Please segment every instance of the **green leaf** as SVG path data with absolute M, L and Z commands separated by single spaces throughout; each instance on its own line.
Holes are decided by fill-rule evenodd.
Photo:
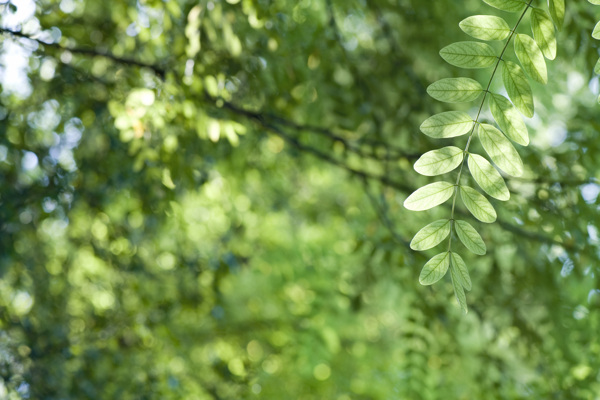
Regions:
M 449 138 L 459 136 L 467 133 L 473 126 L 473 120 L 467 113 L 460 111 L 450 111 L 448 112 L 443 112 L 432 116 L 425 120 L 420 127 L 420 130 L 425 134 L 433 138 Z
M 600 60 L 599 58 L 595 65 L 594 69 L 594 73 L 599 74 L 600 74 Z
M 562 30 L 563 22 L 564 24 L 565 10 L 565 0 L 548 0 L 548 4 L 550 12 L 550 14 L 558 29 L 558 30 Z
M 592 37 L 596 39 L 600 40 L 600 22 L 598 22 L 595 26 L 592 33 Z
M 444 240 L 450 232 L 450 219 L 442 219 L 429 224 L 423 228 L 415 235 L 410 244 L 411 249 L 418 251 L 426 250 L 434 247 Z
M 432 176 L 444 174 L 453 170 L 463 161 L 464 153 L 462 149 L 452 146 L 448 146 L 436 150 L 430 151 L 422 155 L 417 161 L 414 166 L 415 171 L 426 176 Z
M 468 166 L 472 176 L 479 186 L 489 195 L 504 202 L 510 198 L 510 194 L 504 180 L 498 171 L 482 156 L 475 154 L 469 154 L 468 159 Z
M 432 183 L 418 189 L 407 198 L 404 203 L 404 207 L 413 211 L 421 211 L 430 209 L 448 200 L 452 195 L 455 189 L 455 185 L 442 181 L 438 182 Z
M 523 10 L 527 4 L 525 1 L 519 0 L 484 0 L 484 2 L 491 6 L 503 11 L 512 12 L 519 12 Z
M 477 16 L 472 16 L 465 19 L 459 23 L 459 27 L 467 34 L 477 39 L 494 41 L 495 40 L 503 40 L 507 38 L 511 31 L 506 21 L 500 17 L 488 15 L 475 15 Z
M 531 21 L 533 36 L 544 56 L 548 59 L 553 60 L 556 56 L 557 46 L 554 25 L 548 14 L 544 10 L 538 9 L 533 9 L 531 15 Z
M 460 255 L 454 252 L 451 252 L 451 268 L 455 269 L 456 275 L 458 278 L 458 282 L 467 290 L 471 290 L 472 286 L 471 280 L 468 269 L 464 261 Z
M 465 221 L 461 220 L 455 220 L 455 226 L 456 232 L 460 240 L 465 246 L 468 249 L 472 252 L 478 255 L 482 255 L 486 254 L 486 246 L 484 242 L 479 234 L 472 225 Z
M 534 113 L 534 107 L 532 91 L 521 67 L 514 63 L 509 61 L 504 61 L 503 63 L 502 76 L 504 85 L 509 96 L 516 108 L 524 115 L 529 118 L 533 117 Z
M 451 103 L 457 103 L 473 101 L 479 97 L 483 91 L 483 89 L 479 82 L 469 78 L 445 78 L 431 84 L 427 89 L 428 94 L 436 100 Z
M 481 123 L 478 131 L 480 139 L 485 150 L 495 164 L 506 173 L 509 175 L 517 177 L 521 176 L 523 172 L 523 163 L 518 153 L 510 142 L 498 129 L 491 125 Z
M 477 191 L 467 186 L 460 186 L 461 199 L 469 211 L 480 221 L 486 223 L 491 223 L 495 221 L 497 217 L 497 215 L 493 207 L 485 197 Z
M 537 44 L 530 36 L 523 34 L 517 34 L 514 41 L 514 48 L 516 55 L 524 69 L 532 79 L 540 83 L 545 84 L 547 83 L 547 71 L 545 61 L 541 51 Z
M 517 143 L 525 146 L 529 144 L 529 140 L 527 128 L 520 114 L 508 99 L 501 95 L 495 94 L 491 94 L 489 97 L 489 104 L 491 112 L 498 125 L 505 134 L 512 140 Z
M 464 41 L 451 44 L 443 48 L 440 52 L 440 56 L 448 63 L 455 66 L 465 68 L 484 68 L 491 67 L 498 59 L 495 54 L 493 48 L 484 43 L 469 41 Z
M 598 5 L 600 5 L 600 0 L 588 0 L 591 4 Z
M 457 300 L 461 308 L 466 315 L 468 312 L 468 308 L 467 306 L 465 293 L 462 285 L 459 280 L 458 272 L 455 268 L 451 268 L 451 279 L 455 294 Z
M 430 285 L 436 282 L 442 278 L 446 273 L 448 269 L 450 261 L 450 252 L 446 251 L 435 256 L 430 259 L 424 266 L 420 274 L 419 281 L 422 285 Z

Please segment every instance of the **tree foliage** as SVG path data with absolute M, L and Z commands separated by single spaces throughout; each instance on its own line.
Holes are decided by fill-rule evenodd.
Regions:
M 598 47 L 598 2 L 483 0 L 421 2 L 416 0 L 337 1 L 229 0 L 175 1 L 7 0 L 0 8 L 0 398 L 65 399 L 281 399 L 594 398 L 600 391 L 600 312 L 598 193 Z

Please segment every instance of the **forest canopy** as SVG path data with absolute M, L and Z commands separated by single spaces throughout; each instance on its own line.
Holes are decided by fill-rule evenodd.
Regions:
M 600 113 L 599 94 L 600 2 L 552 0 L 299 0 L 162 0 L 110 1 L 81 0 L 0 0 L 0 399 L 362 399 L 597 399 L 600 392 L 600 256 L 599 245 Z

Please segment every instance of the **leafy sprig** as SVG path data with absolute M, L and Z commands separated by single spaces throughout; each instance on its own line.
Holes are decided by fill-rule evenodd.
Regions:
M 510 195 L 502 174 L 518 177 L 523 173 L 523 163 L 512 142 L 526 147 L 529 142 L 527 127 L 520 114 L 530 118 L 534 113 L 533 93 L 527 77 L 541 84 L 546 84 L 548 80 L 545 59 L 553 60 L 556 55 L 555 25 L 560 30 L 563 24 L 565 8 L 564 0 L 548 0 L 548 11 L 533 5 L 534 0 L 483 0 L 489 5 L 503 11 L 521 14 L 512 30 L 503 18 L 493 15 L 479 15 L 468 17 L 459 23 L 460 29 L 472 38 L 484 41 L 505 41 L 501 51 L 497 56 L 492 46 L 481 41 L 463 41 L 450 44 L 440 51 L 440 56 L 451 65 L 469 69 L 494 68 L 485 88 L 477 81 L 468 77 L 445 78 L 431 84 L 426 91 L 436 100 L 449 103 L 470 102 L 482 97 L 475 118 L 462 111 L 447 111 L 428 117 L 419 128 L 426 135 L 436 139 L 460 137 L 469 134 L 463 149 L 453 145 L 424 153 L 413 166 L 416 171 L 424 176 L 437 176 L 449 173 L 459 168 L 454 182 L 440 181 L 428 184 L 416 190 L 404 202 L 405 208 L 415 211 L 428 210 L 452 199 L 450 217 L 432 222 L 416 233 L 410 245 L 413 250 L 422 251 L 434 248 L 448 238 L 446 250 L 434 256 L 424 265 L 419 278 L 421 284 L 430 285 L 440 280 L 449 270 L 456 298 L 464 312 L 468 311 L 465 293 L 472 286 L 468 269 L 463 259 L 453 248 L 453 239 L 456 235 L 460 242 L 475 255 L 486 254 L 486 246 L 480 234 L 469 222 L 455 218 L 455 209 L 459 195 L 464 206 L 478 221 L 491 224 L 498 218 L 495 209 L 484 195 L 464 182 L 465 163 L 472 178 L 487 195 L 506 202 Z M 494 78 L 500 70 L 505 90 L 510 100 L 501 94 L 490 91 Z M 529 11 L 532 35 L 517 33 L 517 29 Z M 470 151 L 473 140 L 477 137 L 491 161 Z M 519 64 L 505 59 L 511 41 Z M 486 101 L 494 121 L 486 121 L 482 114 Z M 589 1 L 600 4 L 600 0 Z

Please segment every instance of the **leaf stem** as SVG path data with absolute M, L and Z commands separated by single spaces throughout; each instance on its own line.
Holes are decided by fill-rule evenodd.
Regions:
M 464 151 L 464 157 L 459 170 L 456 181 L 452 204 L 450 221 L 451 221 L 449 240 L 448 247 L 448 251 L 451 251 L 452 239 L 454 228 L 454 219 L 456 200 L 458 196 L 459 186 L 464 166 L 468 158 L 468 152 L 477 124 L 480 124 L 479 119 L 487 96 L 493 80 L 504 55 L 518 27 L 534 0 L 529 0 L 529 1 L 508 37 L 495 65 L 485 91 L 484 89 L 484 94 L 471 130 Z

